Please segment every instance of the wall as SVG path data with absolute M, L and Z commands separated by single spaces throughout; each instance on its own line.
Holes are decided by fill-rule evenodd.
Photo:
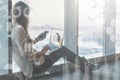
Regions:
M 8 34 L 7 30 L 8 16 L 8 0 L 0 0 L 0 75 L 3 74 L 7 74 L 8 71 L 7 70 L 8 66 L 7 68 L 8 64 Z

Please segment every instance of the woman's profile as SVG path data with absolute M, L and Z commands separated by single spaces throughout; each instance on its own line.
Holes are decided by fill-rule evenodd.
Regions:
M 27 78 L 31 78 L 33 73 L 34 74 L 41 73 L 48 70 L 52 65 L 62 57 L 66 59 L 70 62 L 75 64 L 75 60 L 77 56 L 79 63 L 77 64 L 82 66 L 80 68 L 83 73 L 84 71 L 84 64 L 87 63 L 89 68 L 90 68 L 90 74 L 91 72 L 95 66 L 94 65 L 89 63 L 84 59 L 78 56 L 71 51 L 69 50 L 65 47 L 64 46 L 59 49 L 60 50 L 55 51 L 48 55 L 45 55 L 45 54 L 51 47 L 51 45 L 45 45 L 43 49 L 42 50 L 38 52 L 34 50 L 33 51 L 32 45 L 38 41 L 43 40 L 46 36 L 48 32 L 46 32 L 43 34 L 41 34 L 34 40 L 31 39 L 28 32 L 29 25 L 29 21 L 30 7 L 25 3 L 21 1 L 20 1 L 14 5 L 13 10 L 13 14 L 14 22 L 12 28 L 12 37 L 13 53 L 13 58 L 17 64 L 20 68 L 23 73 Z M 38 64 L 35 63 L 37 62 Z M 29 43 L 29 47 L 28 45 Z M 58 40 L 59 42 L 59 39 Z

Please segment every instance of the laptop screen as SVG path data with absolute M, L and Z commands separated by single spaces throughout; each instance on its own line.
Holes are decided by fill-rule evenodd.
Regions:
M 63 38 L 63 34 L 64 34 L 62 30 L 56 29 L 52 29 L 50 39 L 50 43 L 51 43 L 57 46 L 62 46 Z

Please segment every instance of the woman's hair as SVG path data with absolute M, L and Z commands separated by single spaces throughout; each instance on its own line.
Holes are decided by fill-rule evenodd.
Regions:
M 25 30 L 26 31 L 27 31 L 28 21 L 28 16 L 30 12 L 30 7 L 28 5 L 21 1 L 20 1 L 14 5 L 13 10 L 13 16 L 16 22 L 17 23 L 22 26 Z

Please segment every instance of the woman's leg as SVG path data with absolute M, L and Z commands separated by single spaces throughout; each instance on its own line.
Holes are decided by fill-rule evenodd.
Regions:
M 62 57 L 60 54 L 57 53 L 59 53 L 61 49 L 55 51 L 51 53 L 49 54 L 51 55 L 45 56 L 47 55 L 44 56 L 45 60 L 45 61 L 42 65 L 38 66 L 37 66 L 33 64 L 33 74 L 40 73 L 41 73 L 47 70 L 57 61 Z
M 94 64 L 88 63 L 88 61 L 86 59 L 82 58 L 68 49 L 67 48 L 63 46 L 63 47 L 58 50 L 57 50 L 49 55 L 49 58 L 51 62 L 51 64 L 53 64 L 62 57 L 64 58 L 68 61 L 72 63 L 78 65 L 79 65 L 82 72 L 84 73 L 85 71 L 85 65 L 86 63 L 89 68 L 90 72 L 91 74 L 91 72 L 94 68 L 95 67 Z M 77 64 L 76 63 L 75 61 L 78 60 L 77 63 Z
M 65 47 L 63 45 L 63 47 L 51 53 L 49 54 L 51 55 L 45 56 L 45 62 L 41 65 L 37 67 L 34 67 L 35 70 L 32 72 L 36 71 L 35 72 L 37 71 L 42 72 L 48 69 L 57 61 L 62 57 L 66 59 L 68 61 L 75 64 L 75 61 L 77 57 L 78 61 L 77 65 L 80 65 L 80 68 L 83 73 L 85 69 L 84 70 L 85 66 L 85 62 L 86 64 L 87 62 L 88 61 L 80 57 L 76 54 L 71 51 Z M 88 65 L 90 69 L 93 69 L 94 65 L 90 64 L 91 65 Z
M 78 59 L 78 62 L 81 64 L 79 65 L 84 65 L 84 63 L 87 63 L 87 60 L 83 59 L 85 58 L 82 58 L 70 50 L 63 46 L 58 54 L 60 55 L 68 61 L 75 64 L 75 60 Z
M 57 58 L 57 57 L 62 57 L 68 61 L 72 63 L 75 64 L 76 62 L 75 61 L 76 61 L 76 58 L 78 60 L 76 65 L 78 65 L 81 66 L 81 69 L 84 69 L 84 65 L 85 65 L 85 63 L 87 63 L 87 60 L 85 60 L 84 58 L 79 57 L 78 55 L 74 53 L 65 47 L 63 46 L 63 47 L 59 49 L 59 51 L 56 52 L 57 52 L 50 55 L 52 58 L 51 59 L 53 59 L 53 62 L 56 62 L 59 58 Z M 56 57 L 56 56 L 58 56 Z
M 64 47 L 61 48 L 51 53 L 47 56 L 46 57 L 45 62 L 42 66 L 41 64 L 42 68 L 46 69 L 50 68 L 50 67 L 62 57 L 66 59 L 68 61 L 75 64 L 75 59 L 77 58 L 79 63 L 77 64 L 81 66 L 81 70 L 84 70 L 84 63 L 88 61 L 84 61 L 86 60 L 82 58 L 77 55 L 68 49 Z M 42 69 L 42 70 L 43 70 L 44 69 Z

